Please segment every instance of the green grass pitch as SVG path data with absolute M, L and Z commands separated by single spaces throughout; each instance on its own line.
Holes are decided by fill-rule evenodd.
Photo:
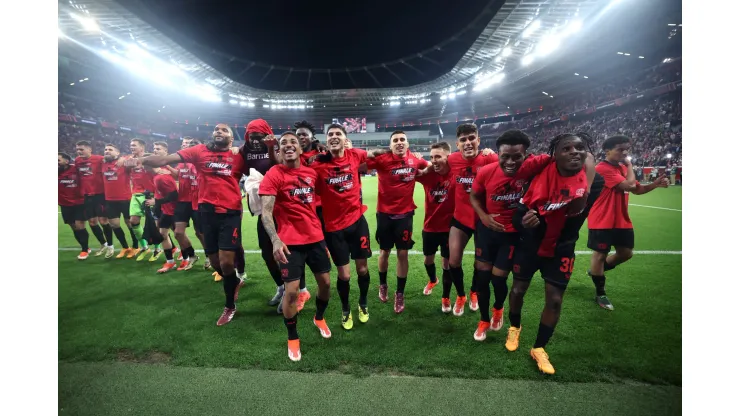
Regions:
M 91 257 L 83 263 L 76 259 L 78 247 L 69 229 L 58 217 L 60 411 L 74 409 L 80 414 L 117 414 L 123 410 L 111 405 L 109 400 L 138 399 L 144 390 L 126 384 L 137 378 L 164 378 L 165 373 L 210 385 L 217 380 L 218 369 L 228 377 L 240 378 L 234 369 L 265 378 L 277 386 L 285 385 L 276 370 L 299 372 L 285 380 L 303 380 L 307 383 L 335 383 L 339 389 L 350 380 L 368 384 L 367 394 L 385 394 L 382 381 L 376 386 L 371 382 L 380 376 L 390 384 L 399 376 L 414 376 L 422 390 L 448 377 L 459 381 L 460 398 L 486 387 L 522 392 L 531 412 L 537 413 L 537 397 L 530 384 L 544 379 L 527 353 L 536 335 L 544 294 L 543 281 L 536 276 L 524 301 L 520 350 L 510 354 L 503 347 L 508 321 L 501 332 L 490 332 L 485 343 L 472 340 L 480 314 L 466 310 L 461 318 L 440 312 L 441 285 L 428 297 L 421 294 L 427 278 L 421 254 L 411 255 L 404 314 L 396 315 L 391 302 L 382 305 L 377 298 L 377 256 L 370 259 L 371 283 L 369 299 L 370 322 L 362 325 L 356 318 L 354 330 L 344 332 L 340 325 L 340 304 L 334 287 L 326 316 L 334 337 L 324 341 L 309 320 L 315 310 L 315 284 L 309 272 L 307 282 L 313 296 L 298 319 L 303 355 L 301 363 L 289 362 L 286 351 L 286 332 L 280 315 L 266 303 L 276 290 L 259 254 L 247 254 L 248 283 L 241 291 L 234 322 L 222 328 L 214 325 L 223 307 L 223 290 L 200 265 L 190 271 L 156 275 L 157 263 Z M 654 409 L 659 413 L 680 411 L 681 361 L 681 187 L 677 186 L 630 198 L 638 254 L 628 263 L 607 274 L 607 291 L 617 310 L 609 312 L 595 306 L 593 285 L 586 273 L 590 255 L 579 253 L 571 282 L 565 295 L 561 319 L 547 350 L 557 373 L 541 385 L 553 390 L 577 381 L 575 391 L 588 395 L 595 394 L 585 386 L 615 385 L 603 391 L 605 406 L 617 412 L 640 413 L 649 407 L 627 408 L 621 397 L 631 397 L 638 403 L 664 400 L 671 404 Z M 377 189 L 376 178 L 363 178 L 363 195 L 369 210 L 365 215 L 374 236 Z M 181 406 L 180 414 L 205 414 L 173 396 L 163 399 L 161 394 L 151 399 L 154 407 L 138 414 L 153 412 L 160 406 Z M 423 189 L 416 185 L 415 249 L 420 251 L 423 216 Z M 257 250 L 255 220 L 246 213 L 243 223 L 244 249 Z M 398 396 L 398 404 L 430 403 L 448 396 L 431 394 L 430 402 L 412 394 Z M 463 262 L 466 288 L 472 279 L 473 256 L 467 253 Z M 589 414 L 596 408 L 576 405 L 568 410 L 571 414 Z M 395 261 L 392 255 L 389 271 L 389 289 L 395 290 Z M 353 272 L 350 300 L 355 307 L 359 294 Z M 583 227 L 577 249 L 586 252 L 587 228 Z M 194 388 L 178 378 L 172 388 Z M 102 385 L 83 381 L 100 374 Z M 239 385 L 239 390 L 253 390 L 261 384 L 254 380 L 254 386 Z M 167 365 L 147 366 L 130 362 L 154 362 Z M 621 390 L 638 382 L 641 389 Z M 577 397 L 582 405 L 587 398 L 599 402 L 596 397 Z M 577 399 L 563 393 L 561 401 Z M 90 235 L 91 247 L 98 242 Z M 361 406 L 355 413 L 365 414 Z

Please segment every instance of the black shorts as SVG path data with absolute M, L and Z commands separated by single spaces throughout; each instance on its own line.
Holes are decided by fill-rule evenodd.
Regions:
M 567 250 L 560 250 L 556 252 L 554 257 L 542 257 L 537 254 L 537 248 L 531 248 L 520 245 L 514 252 L 514 259 L 512 268 L 514 279 L 525 281 L 530 281 L 536 272 L 540 271 L 543 280 L 561 289 L 566 289 L 573 271 L 575 259 L 575 251 L 571 249 Z
M 351 225 L 341 230 L 325 233 L 325 240 L 334 263 L 338 267 L 349 264 L 350 258 L 354 260 L 361 259 L 366 259 L 372 257 L 372 251 L 370 245 L 370 239 L 369 226 L 363 214 L 360 218 Z
M 484 226 L 481 221 L 477 221 L 476 225 L 475 240 L 475 258 L 477 261 L 489 264 L 499 269 L 507 272 L 511 271 L 512 267 L 515 249 L 519 241 L 519 234 L 515 232 L 509 233 L 496 232 Z
M 158 228 L 174 229 L 174 215 L 163 214 L 158 218 L 157 222 Z
M 608 254 L 612 246 L 633 249 L 634 247 L 634 229 L 589 229 L 587 247 L 594 251 Z
M 80 204 L 81 205 L 67 206 L 60 206 L 62 218 L 64 223 L 69 225 L 73 225 L 77 221 L 84 221 L 86 220 L 84 208 L 84 205 Z
M 224 251 L 233 251 L 235 252 L 241 248 L 241 211 L 230 211 L 226 213 L 216 213 L 208 211 L 204 212 L 200 210 L 200 218 L 204 236 L 204 250 L 206 255 L 217 253 L 219 250 Z
M 314 274 L 325 273 L 331 271 L 331 264 L 326 244 L 323 240 L 318 242 L 304 245 L 292 245 L 288 246 L 290 253 L 287 257 L 288 263 L 284 264 L 280 263 L 281 277 L 284 282 L 298 281 L 304 273 L 306 264 Z
M 432 256 L 436 254 L 438 247 L 442 258 L 449 259 L 450 252 L 449 249 L 449 232 L 432 232 L 422 231 L 423 252 L 424 256 Z
M 202 222 L 200 218 L 200 212 L 196 210 L 192 210 L 192 217 L 193 227 L 196 233 L 202 233 Z
M 130 200 L 120 201 L 110 201 L 106 200 L 105 212 L 108 219 L 119 219 L 122 214 L 125 220 L 129 220 L 130 216 L 129 214 L 130 210 Z
M 191 202 L 177 202 L 176 205 L 174 215 L 174 222 L 181 222 L 186 223 L 186 227 L 188 227 L 190 221 L 194 216 Z
M 475 231 L 475 230 L 471 228 L 466 226 L 459 221 L 453 217 L 451 221 L 451 227 L 453 227 L 457 228 L 465 233 L 469 240 L 473 235 Z
M 404 217 L 399 219 L 392 219 L 391 215 L 383 213 L 376 213 L 376 217 L 377 223 L 375 237 L 380 246 L 380 250 L 391 250 L 395 246 L 397 250 L 409 250 L 413 247 L 415 242 L 412 238 L 413 230 L 413 212 L 408 214 Z
M 105 207 L 106 203 L 105 199 L 104 194 L 98 194 L 94 195 L 88 195 L 84 197 L 84 213 L 86 219 L 90 219 L 100 217 L 105 217 Z

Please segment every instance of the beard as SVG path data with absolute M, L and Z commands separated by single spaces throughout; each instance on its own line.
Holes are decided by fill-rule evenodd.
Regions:
M 109 163 L 115 160 L 116 158 L 110 155 L 106 155 L 105 157 L 104 155 L 104 160 Z

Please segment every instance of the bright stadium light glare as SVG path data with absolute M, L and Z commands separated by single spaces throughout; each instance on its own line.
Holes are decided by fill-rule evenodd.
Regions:
M 507 47 L 503 49 L 502 54 L 505 57 L 507 57 L 511 55 L 512 53 L 512 49 L 509 47 Z
M 546 56 L 553 52 L 560 46 L 561 38 L 558 36 L 552 36 L 547 38 L 541 42 L 537 49 L 537 54 L 540 56 Z
M 447 100 L 447 98 L 448 98 L 446 94 L 442 94 L 440 97 L 441 100 Z
M 566 33 L 569 34 L 575 34 L 575 33 L 579 32 L 582 27 L 582 21 L 580 20 L 574 20 L 568 27 Z
M 231 99 L 230 101 L 229 99 L 229 104 L 236 105 L 238 103 L 237 100 Z
M 66 36 L 59 27 L 58 29 L 58 38 L 65 38 Z
M 89 31 L 99 32 L 100 28 L 93 18 L 86 17 L 80 16 L 74 13 L 70 13 L 71 17 L 79 22 L 83 28 Z
M 526 66 L 530 64 L 534 61 L 534 58 L 533 54 L 529 54 L 522 58 L 522 65 Z
M 541 22 L 538 20 L 534 20 L 533 22 L 528 25 L 522 34 L 522 37 L 525 38 L 529 37 L 531 35 L 537 30 L 541 27 Z
M 497 63 L 502 61 L 503 57 L 502 56 L 498 56 L 495 58 L 495 62 Z

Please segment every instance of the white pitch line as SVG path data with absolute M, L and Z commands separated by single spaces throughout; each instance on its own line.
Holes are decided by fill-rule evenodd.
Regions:
M 648 208 L 664 210 L 680 212 L 682 212 L 682 210 L 681 209 L 677 209 L 661 207 L 652 206 L 635 204 L 629 204 L 630 206 L 634 206 Z
M 653 250 L 645 250 L 641 251 L 633 251 L 633 254 L 646 255 L 682 255 L 682 251 L 675 251 Z M 79 248 L 67 247 L 59 247 L 58 250 L 61 251 L 79 251 Z M 261 251 L 257 250 L 245 250 L 245 254 L 261 254 Z M 408 253 L 411 255 L 422 255 L 423 251 L 411 250 Z M 576 251 L 575 254 L 582 255 L 591 254 L 591 251 Z M 468 255 L 472 255 L 475 253 L 472 251 L 465 251 L 464 254 Z M 376 256 L 380 254 L 379 250 L 372 253 Z M 201 249 L 196 250 L 196 252 L 201 253 L 205 252 Z

